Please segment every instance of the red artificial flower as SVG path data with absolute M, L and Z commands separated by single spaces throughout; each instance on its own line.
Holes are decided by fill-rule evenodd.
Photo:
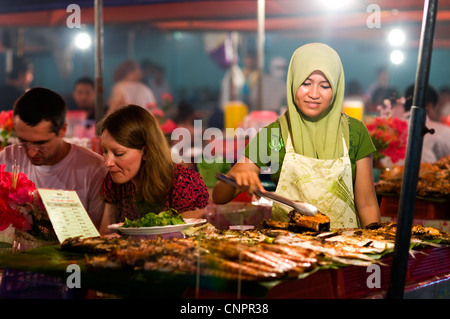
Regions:
M 161 124 L 160 126 L 164 134 L 171 134 L 173 130 L 177 128 L 177 126 L 172 120 L 168 119 L 165 123 Z
M 376 117 L 366 121 L 366 126 L 377 150 L 377 152 L 373 155 L 374 159 L 380 159 L 386 157 L 390 157 L 393 163 L 395 163 L 404 158 L 406 153 L 406 148 L 408 129 L 408 123 L 405 121 L 395 117 L 387 118 Z
M 0 134 L 1 140 L 0 149 L 3 148 L 7 145 L 8 140 L 11 135 L 13 131 L 13 111 L 11 110 L 9 111 L 1 111 L 0 114 Z
M 149 111 L 157 118 L 164 118 L 165 114 L 164 113 L 161 109 L 155 108 Z
M 169 93 L 163 93 L 161 94 L 161 98 L 164 102 L 168 103 L 172 103 L 173 102 L 173 98 L 171 94 Z
M 12 132 L 13 130 L 13 110 L 8 110 L 10 111 L 1 111 L 0 114 L 0 130 L 3 131 Z
M 148 103 L 145 107 L 146 109 L 151 110 L 156 108 L 157 107 L 156 103 Z
M 34 183 L 29 180 L 24 173 L 19 173 L 16 175 L 5 171 L 6 164 L 2 164 L 0 167 L 0 231 L 4 230 L 11 224 L 16 228 L 22 230 L 30 230 L 31 226 L 22 214 L 20 207 L 29 203 L 33 203 L 34 201 L 33 193 L 36 189 Z

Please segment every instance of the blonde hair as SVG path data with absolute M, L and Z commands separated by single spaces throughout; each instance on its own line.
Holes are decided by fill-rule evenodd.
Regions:
M 113 112 L 99 123 L 100 131 L 108 130 L 109 134 L 114 138 L 116 142 L 128 148 L 139 149 L 144 149 L 144 159 L 138 173 L 138 188 L 136 189 L 137 199 L 141 199 L 148 203 L 160 206 L 164 205 L 168 194 L 173 186 L 173 179 L 175 164 L 172 162 L 170 149 L 167 141 L 157 121 L 151 113 L 142 107 L 135 105 L 128 105 Z

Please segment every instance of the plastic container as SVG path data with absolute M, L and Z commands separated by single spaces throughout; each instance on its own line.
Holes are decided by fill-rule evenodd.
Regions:
M 253 205 L 248 202 L 231 202 L 225 205 L 208 204 L 206 212 L 206 220 L 218 229 L 229 229 L 230 226 L 244 226 L 242 225 L 252 226 L 255 228 L 260 228 L 262 227 L 261 223 L 262 219 L 269 219 L 271 214 L 271 207 Z
M 347 115 L 360 120 L 364 120 L 363 119 L 364 104 L 363 101 L 357 100 L 345 100 L 343 104 L 343 110 L 342 112 L 347 114 Z
M 278 116 L 275 112 L 271 111 L 254 111 L 249 114 L 249 115 L 245 117 L 243 124 L 243 128 L 254 128 L 258 130 L 270 124 L 276 120 Z
M 225 105 L 224 112 L 225 130 L 227 135 L 233 135 L 233 132 L 229 132 L 234 130 L 234 129 L 238 128 L 244 119 L 248 112 L 248 108 L 247 108 L 246 104 L 240 101 L 230 101 Z M 227 130 L 227 128 L 232 128 L 233 130 Z
M 87 116 L 85 112 L 84 111 L 74 110 L 69 110 L 71 111 L 67 111 L 66 119 L 67 123 L 67 126 L 66 137 L 78 137 L 80 138 L 84 137 L 85 125 L 86 118 Z

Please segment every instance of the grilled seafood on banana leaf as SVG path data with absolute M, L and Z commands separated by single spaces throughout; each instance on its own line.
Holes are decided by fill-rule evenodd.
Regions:
M 322 240 L 314 238 L 310 238 L 303 236 L 279 236 L 275 238 L 274 243 L 280 245 L 285 244 L 293 247 L 297 247 L 310 250 L 321 253 L 325 258 L 319 260 L 319 263 L 328 264 L 327 260 L 330 260 L 349 265 L 367 266 L 374 263 L 379 263 L 378 259 L 379 249 L 367 247 L 361 247 L 361 246 L 344 242 Z
M 260 243 L 256 245 L 243 242 L 237 242 L 214 239 L 178 239 L 166 240 L 160 238 L 152 240 L 124 240 L 114 248 L 109 249 L 102 255 L 86 256 L 86 267 L 91 270 L 102 269 L 125 269 L 149 271 L 168 271 L 176 273 L 194 274 L 198 273 L 204 276 L 220 276 L 224 278 L 247 280 L 270 280 L 284 278 L 295 278 L 315 268 L 318 262 L 315 252 L 304 248 L 288 247 L 275 247 L 275 245 Z M 70 244 L 74 244 L 77 249 L 83 246 L 84 238 L 66 242 L 62 249 L 71 250 Z M 83 247 L 88 247 L 87 243 Z
M 218 239 L 222 240 L 231 241 L 253 243 L 263 242 L 266 236 L 258 230 L 256 229 L 240 231 L 241 230 L 222 229 L 218 229 L 209 223 L 207 223 L 193 228 L 184 234 L 190 237 L 200 239 L 204 238 L 211 239 Z
M 421 242 L 424 244 L 430 244 L 430 242 L 438 243 L 448 245 L 450 244 L 450 234 L 448 233 L 433 227 L 429 227 L 417 224 L 413 224 L 411 231 L 411 240 L 416 242 Z M 368 225 L 365 229 L 357 230 L 356 233 L 367 237 L 388 239 L 395 240 L 395 237 L 397 229 L 397 222 L 383 222 L 381 223 L 375 223 Z
M 122 246 L 128 246 L 132 244 L 127 240 L 123 238 L 114 238 L 98 237 L 84 238 L 80 236 L 68 238 L 63 241 L 59 247 L 63 250 L 85 253 L 92 253 L 96 254 L 107 253 Z
M 330 228 L 330 221 L 329 217 L 321 213 L 318 213 L 313 216 L 306 216 L 294 210 L 288 214 L 290 221 L 288 222 L 275 221 L 270 219 L 265 219 L 262 221 L 263 227 L 268 228 L 281 229 L 288 230 L 293 232 L 300 233 L 310 231 L 317 231 L 315 232 L 328 231 Z
M 419 171 L 417 190 L 417 195 L 424 197 L 450 199 L 450 155 L 446 156 L 433 163 L 421 163 Z M 375 184 L 376 193 L 383 193 L 400 194 L 403 175 L 404 166 L 394 166 L 392 169 L 386 170 L 381 173 L 379 182 Z
M 79 237 L 68 239 L 61 244 L 61 249 L 65 250 L 86 253 L 86 269 L 124 269 L 144 271 L 155 271 L 207 276 L 213 276 L 230 279 L 253 280 L 272 280 L 296 278 L 308 274 L 318 267 L 334 265 L 348 265 L 367 266 L 374 263 L 382 264 L 379 259 L 384 253 L 393 252 L 397 223 L 374 223 L 363 229 L 342 229 L 319 233 L 314 231 L 299 233 L 295 233 L 285 229 L 266 228 L 261 230 L 243 231 L 226 231 L 214 229 L 212 225 L 202 226 L 188 238 L 165 240 L 160 237 L 156 239 L 136 240 L 121 238 L 108 239 L 103 237 L 85 238 Z M 412 225 L 411 244 L 432 245 L 450 244 L 450 235 L 432 227 Z

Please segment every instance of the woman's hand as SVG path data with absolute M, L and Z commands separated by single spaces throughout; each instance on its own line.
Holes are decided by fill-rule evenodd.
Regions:
M 245 191 L 251 194 L 253 194 L 255 190 L 265 191 L 259 178 L 259 172 L 255 172 L 254 170 L 248 169 L 247 165 L 243 165 L 235 164 L 239 166 L 235 169 L 230 171 L 227 175 L 233 178 L 240 187 L 239 192 Z
M 206 213 L 206 209 L 204 208 L 202 209 L 198 209 L 182 212 L 181 211 L 181 215 L 184 219 L 187 218 L 193 218 L 200 219 L 205 218 Z
M 261 181 L 259 179 L 260 170 L 259 167 L 247 158 L 244 157 L 236 163 L 228 173 L 227 176 L 234 178 L 236 182 L 240 187 L 236 188 L 222 181 L 218 181 L 214 188 L 212 193 L 213 201 L 217 204 L 226 204 L 243 191 L 249 191 L 247 192 L 252 193 L 257 189 L 264 191 Z

